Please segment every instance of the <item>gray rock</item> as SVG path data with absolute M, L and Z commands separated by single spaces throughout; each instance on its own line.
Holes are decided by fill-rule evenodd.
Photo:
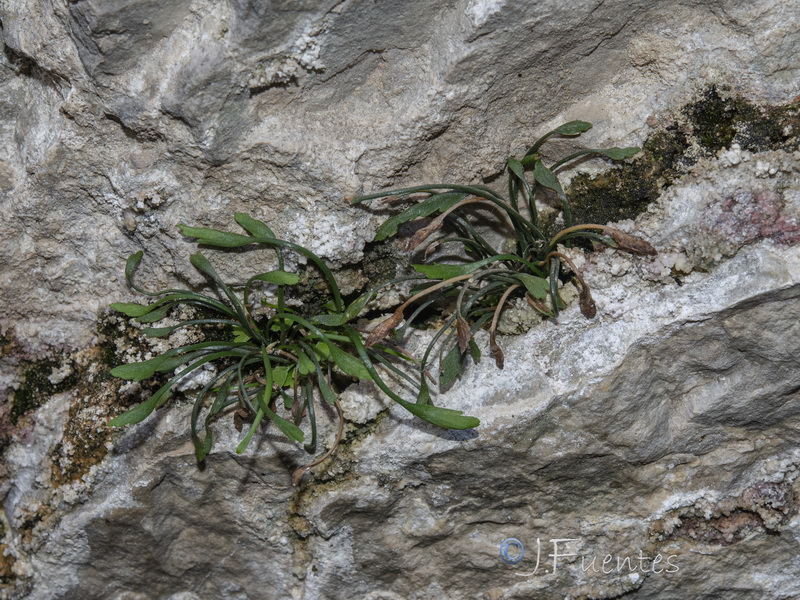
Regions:
M 407 3 L 22 0 L 0 6 L 4 53 L 0 56 L 0 327 L 16 345 L 0 378 L 0 394 L 20 385 L 21 360 L 82 351 L 75 364 L 105 393 L 86 396 L 81 387 L 55 393 L 46 404 L 9 429 L 0 517 L 0 597 L 50 598 L 788 598 L 800 595 L 795 557 L 798 555 L 799 153 L 786 147 L 755 151 L 732 146 L 704 156 L 637 219 L 619 225 L 648 237 L 661 254 L 655 259 L 569 250 L 593 289 L 599 316 L 590 322 L 572 308 L 524 334 L 502 339 L 507 364 L 502 372 L 485 359 L 437 401 L 481 418 L 478 432 L 442 432 L 391 406 L 388 411 L 365 384 L 346 391 L 351 443 L 334 462 L 316 468 L 300 488 L 291 488 L 290 470 L 308 460 L 301 450 L 267 434 L 242 457 L 232 424 L 220 425 L 218 449 L 199 471 L 187 435 L 187 407 L 179 402 L 140 425 L 107 438 L 105 404 L 111 391 L 104 387 L 94 342 L 97 315 L 110 302 L 131 297 L 122 275 L 125 257 L 144 247 L 141 279 L 152 286 L 204 281 L 187 263 L 191 245 L 177 233 L 176 223 L 223 226 L 244 210 L 339 266 L 357 264 L 385 212 L 378 205 L 366 211 L 345 204 L 344 198 L 384 186 L 442 180 L 494 182 L 509 154 L 518 153 L 539 133 L 573 118 L 596 124 L 579 142 L 593 147 L 637 144 L 680 117 L 679 108 L 712 83 L 756 101 L 785 105 L 796 92 L 799 7 L 777 0 L 708 2 L 558 2 L 536 4 L 483 0 Z M 227 257 L 220 271 L 231 280 L 264 265 L 255 253 Z M 514 566 L 500 559 L 500 542 L 516 537 L 525 547 L 525 557 Z M 101 457 L 67 483 L 57 477 L 90 448 Z M 91 425 L 84 439 L 66 435 L 77 415 Z M 323 419 L 323 439 L 331 439 L 334 414 Z M 49 373 L 54 386 L 68 377 L 68 369 Z M 0 438 L 10 422 L 3 404 Z

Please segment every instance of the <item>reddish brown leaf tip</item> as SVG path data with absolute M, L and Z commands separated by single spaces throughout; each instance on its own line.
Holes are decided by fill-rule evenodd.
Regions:
M 587 319 L 595 318 L 597 311 L 596 305 L 592 297 L 588 287 L 584 285 L 581 289 L 579 299 L 580 309 L 582 313 Z
M 397 311 L 390 317 L 378 325 L 370 334 L 365 342 L 365 346 L 369 348 L 370 347 L 386 338 L 391 332 L 391 331 L 401 323 L 403 319 L 403 311 Z
M 490 337 L 490 348 L 495 360 L 497 368 L 502 370 L 504 367 L 504 353 L 500 347 L 495 340 Z
M 308 469 L 306 465 L 295 470 L 292 476 L 292 485 L 295 487 L 299 485 Z
M 609 227 L 606 232 L 617 244 L 618 248 L 632 253 L 644 255 L 657 255 L 656 249 L 645 240 L 636 236 Z
M 461 353 L 464 354 L 469 346 L 469 342 L 472 338 L 469 325 L 463 317 L 459 315 L 457 318 L 457 331 L 459 348 Z

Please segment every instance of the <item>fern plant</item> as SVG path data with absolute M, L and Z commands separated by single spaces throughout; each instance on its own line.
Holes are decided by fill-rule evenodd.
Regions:
M 333 370 L 355 379 L 373 381 L 386 395 L 423 420 L 445 428 L 462 429 L 477 427 L 479 421 L 458 411 L 407 401 L 389 385 L 397 380 L 413 387 L 419 384 L 405 372 L 412 361 L 403 352 L 383 343 L 366 343 L 350 323 L 379 290 L 367 292 L 346 306 L 333 274 L 323 260 L 308 249 L 276 237 L 267 224 L 244 214 L 235 214 L 235 219 L 245 234 L 179 225 L 183 234 L 206 246 L 217 248 L 264 247 L 274 252 L 278 268 L 254 275 L 236 289 L 223 281 L 208 259 L 200 251 L 190 257 L 191 263 L 214 284 L 216 295 L 173 289 L 149 292 L 134 283 L 132 277 L 144 254 L 140 250 L 128 259 L 125 271 L 129 286 L 152 299 L 149 303 L 113 303 L 114 309 L 147 325 L 166 319 L 171 310 L 180 305 L 196 308 L 202 317 L 180 321 L 177 325 L 143 328 L 145 336 L 164 337 L 186 327 L 211 327 L 217 338 L 175 347 L 147 361 L 119 366 L 111 370 L 114 376 L 137 382 L 161 373 L 174 373 L 149 399 L 111 420 L 113 427 L 139 423 L 168 401 L 178 383 L 208 363 L 217 369 L 196 395 L 191 416 L 191 434 L 198 462 L 204 460 L 213 446 L 213 421 L 232 410 L 238 427 L 245 420 L 252 422 L 236 451 L 243 452 L 263 422 L 270 422 L 290 440 L 301 444 L 307 438 L 299 426 L 307 417 L 311 436 L 304 448 L 313 453 L 317 447 L 316 398 L 336 408 L 339 418 L 338 436 L 325 455 L 295 472 L 295 484 L 308 469 L 328 457 L 341 439 L 343 416 L 331 379 Z M 293 307 L 292 292 L 300 277 L 285 269 L 287 251 L 302 255 L 321 273 L 332 299 L 319 314 L 303 315 Z M 262 300 L 259 312 L 252 293 L 256 284 L 274 285 L 274 301 Z M 218 335 L 221 327 L 228 335 Z
M 451 307 L 420 361 L 419 380 L 420 402 L 429 399 L 425 370 L 435 350 L 439 349 L 439 388 L 446 389 L 463 373 L 468 353 L 477 361 L 481 352 L 472 338 L 478 329 L 488 327 L 490 348 L 498 367 L 503 368 L 504 355 L 495 338 L 501 313 L 513 298 L 524 298 L 532 308 L 548 317 L 556 317 L 565 304 L 559 293 L 559 280 L 565 276 L 565 265 L 578 288 L 580 309 L 587 318 L 595 317 L 596 308 L 590 289 L 569 257 L 559 250 L 559 246 L 579 238 L 637 254 L 656 254 L 655 249 L 646 241 L 609 226 L 594 224 L 574 224 L 570 204 L 556 174 L 561 167 L 585 155 L 601 155 L 617 161 L 632 157 L 639 148 L 584 149 L 571 154 L 547 166 L 540 152 L 542 145 L 554 136 L 577 136 L 592 127 L 586 121 L 571 121 L 543 135 L 520 157 L 507 159 L 507 197 L 483 185 L 442 184 L 422 185 L 358 196 L 349 201 L 355 203 L 382 198 L 399 198 L 415 201 L 410 207 L 385 221 L 376 232 L 375 240 L 380 241 L 395 236 L 401 224 L 428 217 L 433 217 L 406 242 L 409 252 L 422 248 L 424 257 L 453 244 L 467 260 L 457 264 L 413 264 L 422 282 L 411 297 L 373 331 L 366 343 L 367 348 L 378 345 L 394 332 L 400 335 L 430 306 L 445 299 Z M 481 213 L 469 209 L 481 206 L 501 214 L 513 233 L 510 252 L 496 248 L 483 236 Z M 547 236 L 540 222 L 536 198 L 546 191 L 555 193 L 561 205 L 564 227 L 554 235 Z M 442 230 L 448 234 L 430 241 L 433 234 Z
M 114 303 L 111 307 L 146 325 L 144 335 L 165 338 L 181 328 L 198 327 L 205 330 L 205 340 L 173 347 L 150 360 L 116 367 L 111 374 L 135 383 L 165 372 L 173 376 L 144 402 L 113 419 L 110 425 L 123 426 L 140 422 L 167 402 L 180 382 L 210 363 L 216 369 L 194 398 L 190 429 L 198 461 L 203 461 L 212 449 L 214 420 L 232 412 L 239 429 L 246 419 L 250 424 L 236 451 L 243 452 L 263 423 L 271 423 L 293 442 L 304 443 L 307 437 L 300 426 L 307 420 L 311 435 L 305 450 L 315 453 L 317 444 L 316 403 L 321 400 L 334 407 L 339 417 L 338 437 L 321 458 L 295 471 L 294 484 L 311 467 L 331 455 L 342 436 L 343 415 L 331 376 L 335 371 L 353 379 L 369 380 L 412 414 L 435 425 L 453 430 L 477 427 L 478 419 L 432 404 L 428 366 L 437 352 L 439 357 L 439 389 L 447 389 L 463 372 L 468 354 L 477 362 L 481 352 L 473 337 L 485 326 L 497 366 L 503 368 L 504 357 L 496 336 L 500 316 L 510 301 L 522 298 L 543 315 L 555 318 L 565 304 L 559 292 L 559 282 L 569 276 L 578 285 L 580 309 L 588 319 L 597 313 L 588 285 L 560 246 L 579 238 L 637 254 L 655 254 L 655 250 L 644 240 L 603 224 L 573 224 L 569 203 L 556 174 L 561 167 L 582 156 L 596 153 L 618 161 L 633 156 L 639 148 L 584 149 L 546 166 L 539 149 L 551 136 L 576 136 L 592 127 L 588 122 L 570 121 L 539 138 L 520 159 L 507 159 L 508 196 L 481 185 L 439 184 L 417 186 L 356 197 L 353 203 L 392 196 L 416 201 L 409 208 L 385 221 L 374 238 L 379 241 L 396 235 L 401 224 L 424 218 L 430 218 L 407 242 L 409 252 L 424 247 L 424 256 L 452 244 L 465 259 L 456 264 L 415 264 L 417 285 L 411 296 L 365 338 L 351 323 L 389 282 L 369 291 L 346 304 L 331 270 L 320 257 L 302 246 L 277 238 L 268 224 L 241 213 L 234 215 L 244 234 L 180 224 L 181 233 L 205 246 L 221 249 L 262 247 L 274 253 L 277 269 L 256 274 L 236 286 L 225 283 L 201 251 L 189 259 L 216 289 L 213 294 L 177 289 L 149 292 L 133 283 L 133 275 L 144 254 L 139 251 L 128 259 L 125 278 L 133 289 L 151 299 L 148 303 Z M 332 299 L 312 314 L 304 313 L 299 298 L 293 296 L 300 277 L 286 269 L 286 253 L 297 253 L 320 272 Z M 419 361 L 393 342 L 390 334 L 402 335 L 430 306 L 444 301 L 450 308 Z M 560 200 L 564 225 L 556 234 L 547 236 L 538 215 L 537 197 L 548 189 Z M 481 215 L 473 207 L 488 207 L 509 223 L 514 236 L 500 250 L 487 240 Z M 166 318 L 178 305 L 194 308 L 199 315 L 171 325 L 149 326 Z M 273 296 L 255 301 L 254 287 L 265 284 L 273 286 Z M 401 394 L 410 389 L 417 401 L 406 400 Z M 434 233 L 447 232 L 432 240 Z

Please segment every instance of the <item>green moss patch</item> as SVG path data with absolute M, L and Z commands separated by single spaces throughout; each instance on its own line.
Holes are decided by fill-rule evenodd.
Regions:
M 647 205 L 656 200 L 664 188 L 695 161 L 686 153 L 690 146 L 690 137 L 676 128 L 652 134 L 645 142 L 639 155 L 634 159 L 616 168 L 608 170 L 598 175 L 578 174 L 572 181 L 567 190 L 576 223 L 594 223 L 601 224 L 634 218 L 646 209 Z
M 27 363 L 24 368 L 21 382 L 18 388 L 11 393 L 11 404 L 10 415 L 12 424 L 16 425 L 22 416 L 46 403 L 53 395 L 64 392 L 74 387 L 79 382 L 79 374 L 75 364 L 71 359 L 55 360 L 50 358 Z
M 698 144 L 709 153 L 714 153 L 736 143 L 743 149 L 752 152 L 783 148 L 797 148 L 796 138 L 800 124 L 800 107 L 795 103 L 779 106 L 758 106 L 726 90 L 711 86 L 704 92 L 699 100 L 686 106 L 683 111 L 691 126 L 692 134 L 697 140 Z
M 131 325 L 129 320 L 110 311 L 104 311 L 99 315 L 97 325 L 98 340 L 95 345 L 76 353 L 73 359 L 79 368 L 79 381 L 71 388 L 69 411 L 61 439 L 51 454 L 53 484 L 57 486 L 79 480 L 88 473 L 92 466 L 99 464 L 108 452 L 108 447 L 115 430 L 108 425 L 109 420 L 121 413 L 130 405 L 140 401 L 142 395 L 151 393 L 164 382 L 166 375 L 145 383 L 131 393 L 125 393 L 122 389 L 126 382 L 110 375 L 111 369 L 127 360 L 120 354 L 149 352 L 150 348 L 139 330 Z
M 407 253 L 399 251 L 396 243 L 390 240 L 367 243 L 364 250 L 364 257 L 361 262 L 362 271 L 368 282 L 369 288 L 389 281 L 399 276 L 409 261 Z
M 32 412 L 42 407 L 56 395 L 63 394 L 63 401 L 69 403 L 68 415 L 61 438 L 51 454 L 52 470 L 52 483 L 57 486 L 79 480 L 104 458 L 108 451 L 107 445 L 114 431 L 108 424 L 109 419 L 124 411 L 124 403 L 134 403 L 140 400 L 137 394 L 122 394 L 121 389 L 125 382 L 110 376 L 110 370 L 124 360 L 118 355 L 121 351 L 145 351 L 149 349 L 136 328 L 130 326 L 127 321 L 105 311 L 100 315 L 97 326 L 98 340 L 94 346 L 71 353 L 52 352 L 40 357 L 31 357 L 11 332 L 4 332 L 0 341 L 0 357 L 3 361 L 5 370 L 16 374 L 16 389 L 10 389 L 6 400 L 0 407 L 0 451 L 4 450 L 15 436 L 32 428 Z M 142 386 L 142 390 L 149 390 L 149 386 Z
M 710 86 L 701 94 L 699 99 L 685 106 L 674 123 L 665 129 L 653 133 L 644 143 L 640 154 L 626 163 L 597 175 L 580 174 L 575 177 L 566 191 L 572 205 L 575 222 L 601 224 L 635 218 L 669 186 L 702 156 L 711 156 L 735 143 L 745 150 L 753 152 L 782 149 L 792 151 L 797 149 L 800 130 L 800 102 L 777 106 L 760 106 L 715 86 Z

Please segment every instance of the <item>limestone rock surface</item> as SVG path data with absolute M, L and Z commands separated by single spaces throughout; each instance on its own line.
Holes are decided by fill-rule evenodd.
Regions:
M 682 109 L 713 86 L 753 104 L 791 107 L 800 73 L 800 5 L 780 0 L 507 2 L 503 0 L 271 2 L 199 0 L 20 0 L 0 3 L 0 282 L 0 443 L 4 458 L 0 471 L 0 598 L 172 600 L 515 598 L 790 598 L 800 596 L 800 222 L 800 132 L 791 120 L 764 145 L 724 109 L 714 114 L 709 135 L 685 150 L 681 173 L 661 180 L 653 203 L 618 226 L 648 238 L 659 251 L 657 258 L 573 251 L 599 306 L 598 318 L 586 321 L 574 307 L 521 335 L 504 337 L 505 370 L 484 359 L 436 401 L 482 419 L 478 431 L 444 433 L 376 400 L 366 384 L 346 390 L 342 400 L 352 420 L 346 449 L 293 489 L 290 470 L 308 460 L 302 450 L 268 434 L 242 456 L 232 453 L 239 437 L 232 425 L 220 429 L 216 453 L 198 470 L 187 431 L 188 405 L 180 401 L 137 426 L 111 435 L 105 424 L 120 389 L 111 385 L 100 339 L 126 343 L 118 321 L 97 332 L 98 313 L 110 302 L 130 298 L 122 272 L 126 256 L 145 248 L 141 277 L 154 285 L 203 283 L 187 261 L 191 246 L 176 230 L 177 223 L 223 227 L 241 210 L 270 222 L 279 234 L 311 248 L 336 266 L 356 270 L 385 209 L 357 209 L 344 202 L 352 193 L 408 183 L 460 181 L 499 185 L 504 161 L 548 129 L 575 118 L 595 124 L 578 142 L 589 147 L 642 145 L 649 136 L 687 129 L 694 113 Z M 233 255 L 220 271 L 230 280 L 255 268 L 257 256 Z M 608 165 L 592 160 L 578 169 L 598 172 Z M 332 415 L 321 434 L 332 436 Z

